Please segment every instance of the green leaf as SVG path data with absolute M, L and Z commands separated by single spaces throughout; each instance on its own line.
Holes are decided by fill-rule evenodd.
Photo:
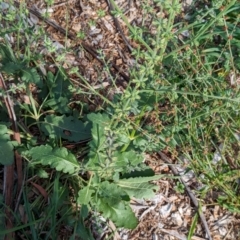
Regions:
M 129 205 L 130 204 L 125 201 L 130 201 L 130 199 L 126 192 L 119 188 L 116 184 L 105 181 L 100 184 L 97 194 L 96 199 L 97 199 L 96 206 L 100 212 L 102 212 L 103 216 L 107 218 L 109 218 L 117 225 L 115 226 L 122 227 L 132 229 L 136 227 L 137 225 L 137 219 L 132 211 L 132 210 Z
M 94 123 L 98 124 L 102 126 L 108 126 L 108 128 L 111 121 L 108 115 L 107 114 L 95 113 L 91 113 L 87 115 L 87 118 Z
M 121 200 L 130 201 L 130 199 L 129 197 L 123 189 L 119 188 L 116 184 L 112 183 L 107 182 L 109 181 L 105 181 L 100 183 L 100 187 L 98 191 L 99 196 L 102 198 L 111 205 L 114 205 L 120 202 Z
M 11 165 L 13 163 L 14 159 L 13 146 L 10 142 L 6 141 L 0 141 L 0 163 L 4 165 Z
M 106 154 L 106 149 L 107 147 L 105 143 L 106 143 L 107 138 L 105 135 L 105 130 L 103 125 L 93 122 L 93 125 L 91 131 L 92 135 L 92 139 L 89 143 L 90 148 L 89 155 L 88 154 L 89 158 L 87 165 L 88 167 L 95 168 L 99 168 L 99 167 L 102 163 L 105 164 Z M 101 119 L 101 115 L 93 114 L 89 114 L 88 116 L 89 120 L 95 119 L 96 116 L 99 116 L 99 120 Z M 101 122 L 102 121 L 98 122 L 101 123 Z
M 89 211 L 87 206 L 86 205 L 82 205 L 81 208 L 79 216 L 80 215 L 79 217 L 83 220 L 85 220 L 87 218 Z
M 50 205 L 47 206 L 51 209 L 54 208 L 54 211 L 60 210 L 63 206 L 66 206 L 66 199 L 70 198 L 69 197 L 69 189 L 67 185 L 65 183 L 64 186 L 61 182 L 60 177 L 60 173 L 57 173 L 54 179 L 53 192 L 50 196 Z M 62 214 L 62 215 L 66 213 L 66 211 Z M 69 207 L 68 210 L 69 212 Z
M 155 172 L 149 167 L 145 166 L 143 169 L 139 170 L 135 170 L 131 172 L 125 173 L 124 172 L 121 176 L 122 179 L 127 178 L 143 177 L 145 177 L 154 176 L 155 174 Z
M 5 64 L 12 62 L 10 63 L 15 63 L 16 61 L 16 59 L 11 48 L 10 44 L 6 44 L 6 45 L 1 43 L 0 46 L 0 53 L 2 66 L 1 68 L 5 66 L 7 65 Z M 11 70 L 10 68 L 9 70 Z
M 126 132 L 122 132 L 124 133 L 119 133 L 117 137 L 118 137 L 118 141 L 124 145 L 125 144 L 130 144 L 131 140 L 129 137 L 129 134 Z
M 36 69 L 34 68 L 30 68 L 24 67 L 26 68 L 21 69 L 21 77 L 24 82 L 29 83 L 35 83 L 37 86 L 41 88 L 42 86 L 42 82 L 38 73 Z
M 52 147 L 48 145 L 43 145 L 35 147 L 34 147 L 29 150 L 26 154 L 32 158 L 32 163 L 45 165 L 49 165 L 53 168 L 54 168 L 58 171 L 63 171 L 61 172 L 72 174 L 79 170 L 80 167 L 78 162 L 74 155 L 68 152 L 66 148 L 62 148 L 52 149 Z
M 107 179 L 111 178 L 114 173 L 119 172 L 129 171 L 132 167 L 137 165 L 143 161 L 143 155 L 139 154 L 132 150 L 127 152 L 121 152 L 117 150 L 121 144 L 119 134 L 111 130 L 111 121 L 106 114 L 99 114 L 92 113 L 88 115 L 88 119 L 93 122 L 92 131 L 92 139 L 89 143 L 90 150 L 89 155 L 89 159 L 86 166 L 92 170 L 97 171 L 99 175 L 103 178 Z
M 154 190 L 157 190 L 158 188 L 159 187 L 155 185 L 148 182 L 151 181 L 161 179 L 162 175 L 154 175 L 156 176 L 144 177 L 138 177 L 134 178 L 124 179 L 119 180 L 116 184 L 124 190 L 130 197 L 134 197 L 138 199 L 140 199 L 144 198 L 149 199 L 155 196 Z
M 86 205 L 82 205 L 81 208 L 79 216 L 79 220 L 77 224 L 76 233 L 80 238 L 80 239 L 85 240 L 94 240 L 94 239 L 91 232 L 89 228 L 86 227 L 84 221 L 87 217 L 89 213 L 88 207 Z M 75 234 L 73 234 L 73 239 L 76 239 Z
M 41 129 L 45 134 L 50 136 L 52 138 L 61 138 L 66 139 L 70 141 L 76 142 L 89 139 L 91 137 L 90 128 L 90 124 L 86 123 L 84 123 L 76 118 L 72 117 L 73 116 L 66 117 L 65 115 L 61 116 L 48 115 L 45 119 L 45 122 L 41 124 Z
M 89 186 L 87 186 L 85 187 L 78 192 L 78 196 L 77 200 L 78 204 L 82 205 L 82 204 L 86 205 L 90 202 L 91 198 L 92 195 L 95 191 L 89 188 Z
M 49 177 L 48 174 L 44 169 L 41 168 L 37 170 L 37 176 L 39 176 L 41 178 L 48 178 Z
M 71 91 L 69 89 L 70 83 L 69 79 L 68 79 L 66 74 L 64 74 L 65 70 L 62 68 L 60 69 L 59 69 L 55 77 L 51 79 L 53 82 L 51 88 L 51 97 L 55 96 L 53 98 L 64 97 L 62 96 L 70 98 L 72 95 Z
M 105 142 L 106 138 L 104 135 L 104 129 L 103 127 L 98 125 L 99 124 L 93 124 L 92 131 L 92 142 L 94 143 L 94 147 L 95 146 L 98 148 Z
M 100 151 L 101 148 L 105 148 L 104 144 L 106 140 L 106 136 L 104 134 L 104 129 L 101 125 L 97 124 L 94 123 L 91 130 L 92 135 L 92 139 L 90 143 L 88 144 L 91 146 L 91 150 L 96 151 Z
M 6 44 L 6 45 L 1 43 L 0 46 L 0 57 L 1 61 L 0 70 L 5 72 L 9 74 L 14 74 L 20 70 L 24 67 L 24 64 L 16 61 L 18 60 L 16 59 L 10 46 L 11 45 Z
M 79 221 L 76 229 L 76 234 L 79 236 L 81 240 L 94 240 L 93 236 L 92 235 L 91 230 L 85 226 L 83 221 Z M 72 240 L 76 239 L 76 236 L 72 235 L 73 238 L 69 240 L 71 240 L 74 239 Z
M 63 114 L 70 113 L 70 108 L 68 106 L 69 101 L 67 97 L 60 97 L 56 98 L 52 98 L 47 101 L 46 101 L 45 105 L 52 109 L 53 110 L 59 113 Z
M 9 74 L 14 74 L 21 70 L 21 69 L 25 67 L 24 64 L 15 62 L 7 62 L 3 64 L 0 69 L 6 73 Z
M 7 131 L 8 131 L 7 126 L 3 124 L 0 124 L 0 164 L 7 165 L 11 165 L 14 161 L 14 156 L 13 145 L 11 141 L 10 142 L 10 137 Z
M 119 202 L 118 204 L 112 205 L 108 205 L 110 204 L 102 199 L 99 199 L 98 202 L 98 206 L 97 206 L 99 211 L 102 212 L 103 216 L 110 219 L 115 223 L 117 227 L 123 227 L 129 229 L 133 229 L 137 226 L 138 222 L 138 221 L 129 205 L 124 202 Z
M 0 124 L 0 139 L 2 140 L 6 140 L 10 139 L 9 135 L 7 133 L 8 130 L 6 125 L 4 124 Z
M 191 225 L 188 235 L 187 240 L 191 240 L 193 235 L 196 231 L 196 227 L 198 222 L 198 214 L 199 216 L 198 212 L 197 212 L 194 217 L 192 222 Z
M 123 153 L 118 152 L 117 151 L 115 155 L 117 159 L 116 161 L 116 165 L 119 166 L 123 166 L 123 167 L 128 165 L 135 166 L 144 161 L 142 160 L 144 159 L 142 154 L 137 154 L 135 151 L 131 150 L 127 152 L 121 152 Z

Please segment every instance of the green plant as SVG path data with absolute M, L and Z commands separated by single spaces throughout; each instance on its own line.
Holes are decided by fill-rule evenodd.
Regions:
M 178 182 L 177 183 L 174 189 L 178 192 L 180 193 L 184 193 L 185 192 L 185 188 L 184 185 Z
M 139 134 L 143 132 L 152 140 L 150 146 L 145 145 L 147 151 L 166 149 L 176 157 L 183 155 L 191 162 L 190 166 L 196 174 L 205 173 L 206 181 L 201 179 L 210 189 L 215 188 L 221 189 L 225 195 L 235 199 L 237 207 L 237 197 L 234 192 L 234 176 L 239 176 L 232 172 L 228 173 L 233 181 L 225 187 L 223 181 L 226 169 L 222 168 L 224 163 L 230 165 L 226 160 L 226 153 L 222 153 L 223 157 L 216 167 L 212 161 L 216 145 L 223 142 L 231 149 L 239 144 L 234 136 L 239 129 L 239 87 L 237 81 L 239 77 L 237 49 L 238 49 L 237 30 L 239 19 L 235 13 L 239 8 L 239 4 L 235 1 L 229 1 L 220 9 L 213 3 L 209 5 L 207 11 L 202 10 L 190 12 L 187 21 L 174 23 L 175 18 L 180 9 L 177 0 L 171 4 L 154 1 L 169 13 L 168 19 L 155 17 L 153 9 L 145 7 L 146 11 L 152 12 L 153 19 L 152 23 L 156 30 L 156 34 L 151 34 L 147 29 L 129 26 L 127 20 L 113 1 L 110 1 L 115 5 L 116 13 L 122 17 L 131 32 L 133 39 L 137 40 L 144 47 L 146 51 L 134 50 L 135 58 L 144 62 L 131 71 L 131 76 L 135 86 L 127 88 L 121 102 L 123 111 L 135 115 L 135 123 L 140 123 Z M 233 160 L 235 168 L 240 165 L 238 160 L 230 150 L 227 157 Z M 234 204 L 226 201 L 225 205 L 231 209 Z M 187 31 L 187 38 L 182 35 L 183 31 Z M 133 130 L 134 135 L 139 130 Z M 142 109 L 146 114 L 141 114 Z M 219 74 L 223 69 L 223 75 Z M 233 79 L 230 83 L 228 78 Z M 220 176 L 221 180 L 216 181 Z
M 95 239 L 88 225 L 89 216 L 98 217 L 100 213 L 104 218 L 113 220 L 116 226 L 133 229 L 137 224 L 137 219 L 130 207 L 130 198 L 152 198 L 157 187 L 151 182 L 163 177 L 154 173 L 144 162 L 144 153 L 163 150 L 167 151 L 177 160 L 180 155 L 188 159 L 189 169 L 193 169 L 196 176 L 205 175 L 198 179 L 206 185 L 201 196 L 211 189 L 223 192 L 217 202 L 233 211 L 238 211 L 239 201 L 237 180 L 239 176 L 239 141 L 236 136 L 239 130 L 239 84 L 237 80 L 239 76 L 238 36 L 239 16 L 234 13 L 240 8 L 238 1 L 222 1 L 223 8 L 219 9 L 219 2 L 214 1 L 207 6 L 203 5 L 198 11 L 190 10 L 188 19 L 176 20 L 181 11 L 181 6 L 177 0 L 170 2 L 157 0 L 152 2 L 152 7 L 144 0 L 141 6 L 145 15 L 151 14 L 151 29 L 145 27 L 145 19 L 137 26 L 132 26 L 114 1 L 110 0 L 115 9 L 114 14 L 120 16 L 129 29 L 131 38 L 139 43 L 139 47 L 131 52 L 137 63 L 130 71 L 131 80 L 122 93 L 115 93 L 111 101 L 109 96 L 96 89 L 79 72 L 77 67 L 72 67 L 69 71 L 60 66 L 64 58 L 64 53 L 57 55 L 57 50 L 48 35 L 38 32 L 36 37 L 21 17 L 17 23 L 14 11 L 2 16 L 8 27 L 0 30 L 3 39 L 0 44 L 1 71 L 9 87 L 7 91 L 12 97 L 15 103 L 14 107 L 19 123 L 22 144 L 18 145 L 9 139 L 12 134 L 5 105 L 1 103 L 0 113 L 4 121 L 0 123 L 0 144 L 1 154 L 8 157 L 0 161 L 4 165 L 13 163 L 14 154 L 12 150 L 17 149 L 26 162 L 24 169 L 26 181 L 23 187 L 22 205 L 29 221 L 25 225 L 19 215 L 15 215 L 16 229 L 28 239 L 31 239 L 30 232 L 36 240 L 40 233 L 43 239 L 56 239 L 61 230 L 61 225 L 71 228 L 69 238 Z M 30 44 L 24 48 L 22 44 L 38 40 L 43 41 L 50 57 L 58 67 L 41 75 L 38 67 L 46 62 Z M 221 160 L 215 164 L 211 161 L 220 143 L 224 143 L 224 148 L 221 152 Z M 101 102 L 101 110 L 93 112 L 89 110 L 88 103 L 96 99 Z M 17 43 L 14 50 L 5 37 L 6 34 L 17 34 Z M 117 90 L 116 78 L 111 77 L 109 63 L 102 58 L 112 83 L 112 90 Z M 28 199 L 32 194 L 32 186 L 37 187 L 41 194 Z M 189 233 L 190 238 L 196 226 L 197 218 L 196 214 Z M 77 85 L 71 81 L 71 75 L 80 78 Z M 176 190 L 183 192 L 182 184 L 177 183 Z M 86 34 L 80 31 L 77 36 L 83 40 Z M 18 95 L 23 95 L 28 101 L 19 100 Z M 96 21 L 90 20 L 89 26 L 95 25 Z M 30 85 L 36 86 L 37 91 L 31 90 Z M 98 16 L 103 18 L 103 12 L 99 10 Z M 164 13 L 166 17 L 159 17 L 159 12 Z M 50 6 L 53 1 L 46 1 Z M 7 93 L 1 91 L 2 96 Z M 45 198 L 49 198 L 48 205 Z
M 62 174 L 57 174 L 58 178 L 64 174 L 68 174 L 70 181 L 76 182 L 74 190 L 74 194 L 79 194 L 76 200 L 79 206 L 85 206 L 89 209 L 93 208 L 102 213 L 106 218 L 110 218 L 119 227 L 134 228 L 137 224 L 137 220 L 129 205 L 130 197 L 146 198 L 153 197 L 156 187 L 148 182 L 161 178 L 161 176 L 154 176 L 154 172 L 143 163 L 143 154 L 138 151 L 143 143 L 135 141 L 130 148 L 131 142 L 135 139 L 134 135 L 130 133 L 126 135 L 123 134 L 126 128 L 124 122 L 114 122 L 115 111 L 114 107 L 108 110 L 112 114 L 96 113 L 91 113 L 81 120 L 76 116 L 71 114 L 71 110 L 64 104 L 71 92 L 69 87 L 71 84 L 64 74 L 63 68 L 59 70 L 55 76 L 50 72 L 44 77 L 35 72 L 34 78 L 39 82 L 44 81 L 44 84 L 39 84 L 39 90 L 36 96 L 28 89 L 26 93 L 30 100 L 29 104 L 18 102 L 19 107 L 18 116 L 24 116 L 24 124 L 28 129 L 32 127 L 36 126 L 39 132 L 36 141 L 24 143 L 18 148 L 22 156 L 27 160 L 28 164 L 27 172 L 31 173 L 36 172 L 39 177 L 44 178 L 48 178 L 49 172 L 49 167 Z M 62 146 L 62 141 L 75 142 L 89 142 L 85 148 L 88 152 L 88 158 L 86 158 L 80 163 L 74 154 L 70 153 L 67 148 Z M 7 68 L 1 68 L 6 73 L 15 76 L 22 76 L 22 68 L 18 68 L 18 61 L 16 57 L 12 61 L 15 63 L 17 71 L 14 71 Z M 20 78 L 25 83 L 29 83 L 33 80 L 30 75 Z M 47 212 L 47 219 L 51 218 L 57 214 L 58 210 Z M 8 64 L 7 54 L 2 54 L 2 58 L 6 67 Z M 33 206 L 25 200 L 28 207 L 26 210 L 29 215 Z M 48 232 L 53 238 L 58 230 L 56 229 Z M 30 221 L 34 222 L 40 217 L 36 215 Z M 11 153 L 13 159 L 13 147 L 7 151 Z M 4 44 L 2 47 L 3 53 L 7 51 Z M 90 173 L 90 179 L 86 178 L 85 173 Z M 52 222 L 50 226 L 55 228 L 56 222 Z M 39 141 L 45 141 L 39 147 Z M 53 200 L 53 206 L 58 203 Z M 41 102 L 40 106 L 37 102 L 36 99 Z M 76 225 L 80 224 L 77 219 Z M 125 221 L 130 218 L 132 221 Z M 4 131 L 7 132 L 6 126 Z M 44 225 L 44 229 L 48 226 Z
M 81 39 L 82 41 L 86 36 L 84 31 L 80 31 L 79 33 L 78 31 L 77 37 Z
M 105 16 L 106 14 L 104 10 L 103 9 L 99 9 L 97 12 L 98 17 L 101 18 Z
M 91 20 L 90 19 L 88 23 L 90 27 L 92 27 L 96 26 L 96 21 L 92 19 Z
M 0 135 L 1 133 L 0 142 L 0 154 L 1 158 L 0 163 L 4 165 L 11 165 L 14 161 L 14 156 L 13 152 L 14 146 L 16 143 L 14 144 L 14 142 L 10 140 L 10 135 L 8 130 L 9 124 L 4 123 L 0 123 Z

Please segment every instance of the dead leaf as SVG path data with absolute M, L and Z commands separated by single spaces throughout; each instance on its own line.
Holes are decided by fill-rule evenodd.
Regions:
M 30 182 L 41 194 L 44 198 L 46 202 L 48 198 L 48 194 L 45 189 L 41 186 L 33 182 Z

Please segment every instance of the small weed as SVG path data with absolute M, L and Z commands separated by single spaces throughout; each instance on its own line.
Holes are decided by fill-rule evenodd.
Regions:
M 184 185 L 179 182 L 177 182 L 176 186 L 174 188 L 177 192 L 182 193 L 186 192 L 185 191 L 185 189 Z
M 52 6 L 54 4 L 54 0 L 45 0 L 45 1 L 48 6 Z
M 77 33 L 77 37 L 81 39 L 81 40 L 85 40 L 83 39 L 87 36 L 86 35 L 84 31 L 81 31 Z
M 91 20 L 90 19 L 88 23 L 90 27 L 95 27 L 96 25 L 96 21 L 92 19 Z
M 106 12 L 102 9 L 101 9 L 97 11 L 97 14 L 99 18 L 101 18 L 105 16 L 106 14 Z

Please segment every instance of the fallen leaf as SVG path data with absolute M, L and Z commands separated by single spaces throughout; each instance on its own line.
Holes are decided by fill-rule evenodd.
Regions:
M 48 194 L 45 189 L 41 186 L 33 182 L 29 182 L 39 191 L 46 201 L 47 201 L 48 197 Z

